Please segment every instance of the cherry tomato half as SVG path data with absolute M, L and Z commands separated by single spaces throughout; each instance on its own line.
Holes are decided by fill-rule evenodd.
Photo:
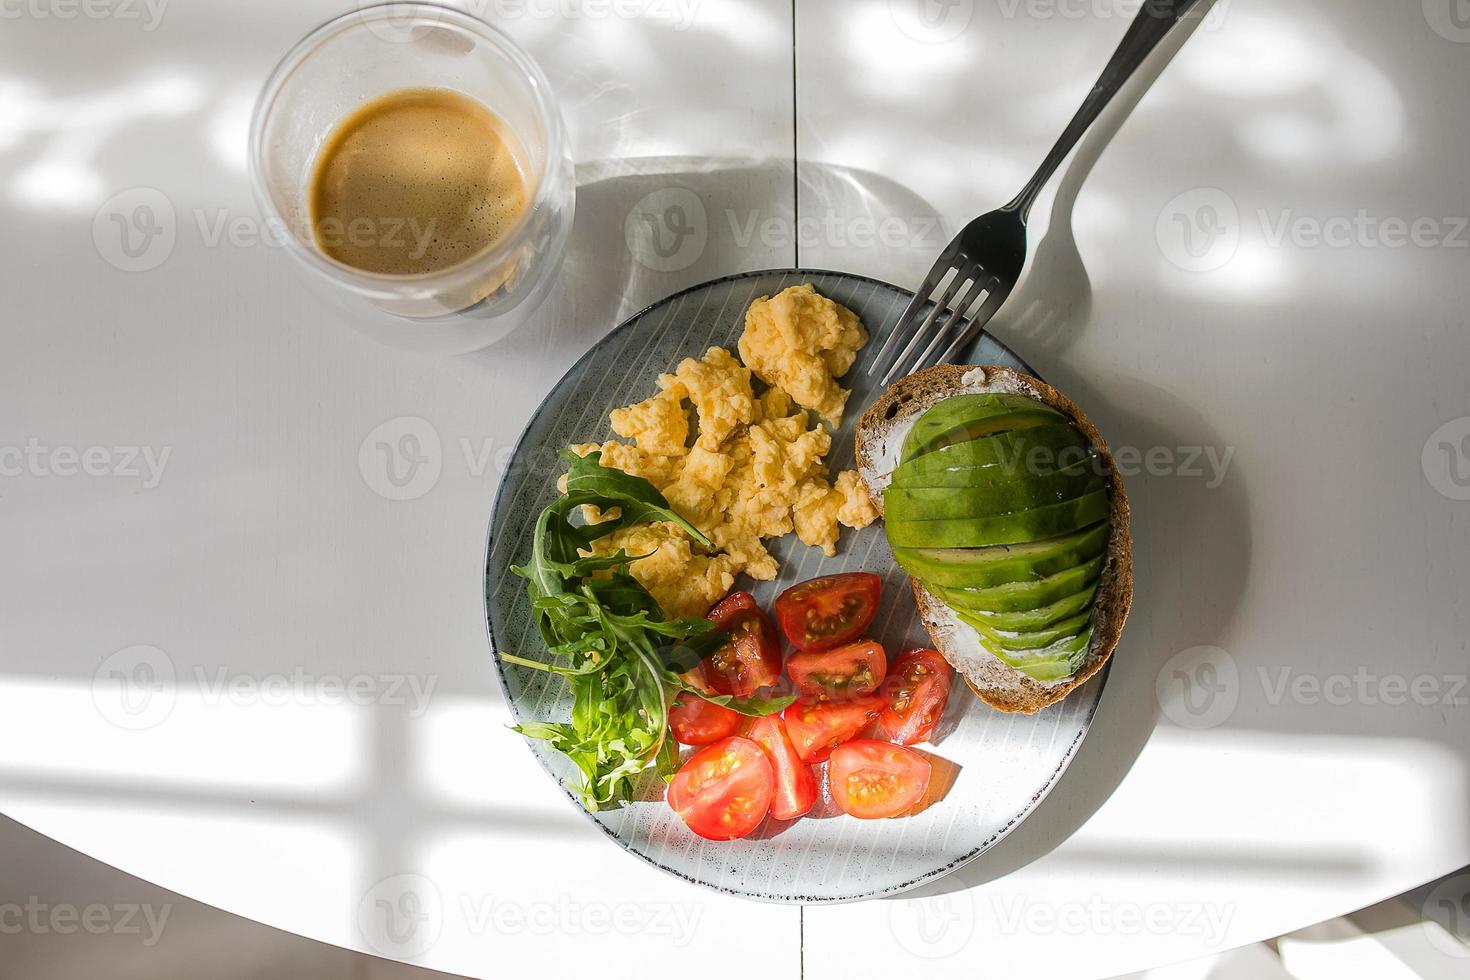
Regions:
M 950 665 L 938 651 L 931 649 L 914 649 L 905 652 L 894 662 L 880 693 L 887 703 L 875 726 L 883 738 L 902 745 L 911 745 L 926 740 L 934 730 L 944 710 L 952 683 L 952 671 Z
M 872 621 L 878 609 L 882 580 L 876 575 L 862 571 L 816 578 L 792 587 L 778 597 L 775 604 L 776 615 L 788 640 L 800 650 L 823 650 L 839 646 L 860 636 Z
M 798 700 L 787 707 L 783 714 L 787 731 L 800 758 L 806 763 L 813 764 L 825 761 L 833 747 L 854 737 L 882 712 L 885 703 L 881 697 L 867 696 L 851 700 L 842 701 Z
M 707 618 L 714 622 L 718 631 L 729 634 L 730 640 L 702 661 L 709 685 L 719 694 L 748 697 L 761 688 L 772 684 L 780 677 L 781 663 L 780 643 L 774 623 L 758 606 L 753 596 L 746 592 L 735 592 L 726 597 L 710 611 Z
M 770 808 L 775 782 L 771 763 L 763 748 L 748 739 L 732 737 L 711 744 L 693 755 L 675 775 L 667 790 L 666 801 L 694 833 L 709 840 L 730 840 L 746 836 L 760 824 Z
M 741 723 L 742 716 L 731 709 L 715 704 L 689 692 L 682 692 L 676 698 L 668 711 L 668 720 L 675 740 L 683 744 L 692 746 L 707 745 L 734 734 Z
M 770 812 L 776 820 L 789 820 L 804 815 L 810 811 L 815 801 L 818 789 L 816 777 L 811 767 L 800 759 L 780 717 L 772 715 L 756 719 L 751 726 L 749 737 L 765 750 L 772 764 L 775 781 L 775 790 Z
M 876 819 L 897 816 L 913 808 L 923 797 L 931 778 L 932 766 L 929 760 L 914 750 L 887 742 L 872 740 L 854 740 L 833 749 L 829 769 L 829 786 L 834 801 L 845 813 L 861 819 Z
M 796 652 L 788 658 L 786 669 L 797 692 L 806 696 L 841 700 L 871 694 L 883 683 L 887 670 L 886 654 L 881 645 L 868 639 L 829 650 Z

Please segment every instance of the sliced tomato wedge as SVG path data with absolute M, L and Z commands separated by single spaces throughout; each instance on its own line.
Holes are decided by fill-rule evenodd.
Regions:
M 790 820 L 804 815 L 810 811 L 816 799 L 818 788 L 816 777 L 811 767 L 800 759 L 780 717 L 772 715 L 756 719 L 751 725 L 749 737 L 765 750 L 772 764 L 775 782 L 774 796 L 770 808 L 771 816 L 779 820 Z
M 834 648 L 857 638 L 867 629 L 878 610 L 882 580 L 876 575 L 864 572 L 852 572 L 812 579 L 789 588 L 778 597 L 775 604 L 776 615 L 788 640 L 800 650 L 821 650 Z
M 876 730 L 885 739 L 903 745 L 912 745 L 926 740 L 932 733 L 944 710 L 952 683 L 952 668 L 937 650 L 919 648 L 904 652 L 894 663 L 881 690 L 886 706 L 876 723 Z
M 716 624 L 717 630 L 729 635 L 729 641 L 702 661 L 707 682 L 719 694 L 747 697 L 779 680 L 781 666 L 780 644 L 774 623 L 760 608 L 752 595 L 746 592 L 735 592 L 726 597 L 711 610 L 707 617 Z
M 745 738 L 731 737 L 713 743 L 693 755 L 675 775 L 667 790 L 666 800 L 693 833 L 710 840 L 731 840 L 746 836 L 760 824 L 770 809 L 775 783 L 771 762 L 761 746 Z
M 808 650 L 795 653 L 788 658 L 786 669 L 797 692 L 806 696 L 840 700 L 871 694 L 883 683 L 887 670 L 887 656 L 881 645 L 869 639 L 828 650 L 816 651 Z
M 692 746 L 707 745 L 734 734 L 741 723 L 742 715 L 728 708 L 715 704 L 689 692 L 682 692 L 677 696 L 668 713 L 669 724 L 676 742 Z
M 861 819 L 877 819 L 897 816 L 913 808 L 925 795 L 932 773 L 930 760 L 910 748 L 877 740 L 855 740 L 838 746 L 832 751 L 829 769 L 829 787 L 834 801 L 845 813 Z
M 885 703 L 881 697 L 867 696 L 845 701 L 827 701 L 812 699 L 798 700 L 787 707 L 783 714 L 786 728 L 799 757 L 809 765 L 825 761 L 833 747 L 854 737 L 882 712 Z

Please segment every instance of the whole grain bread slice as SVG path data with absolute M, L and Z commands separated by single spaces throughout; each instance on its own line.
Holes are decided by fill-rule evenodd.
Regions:
M 943 399 L 966 392 L 1012 393 L 1035 398 L 1069 417 L 1090 442 L 1104 466 L 1110 500 L 1110 532 L 1094 604 L 1093 633 L 1086 660 L 1070 679 L 1051 683 L 1038 682 L 982 650 L 978 635 L 916 579 L 910 579 L 920 616 L 933 641 L 978 697 L 1001 711 L 1033 713 L 1061 700 L 1105 666 L 1117 645 L 1132 603 L 1133 577 L 1129 506 L 1123 482 L 1105 440 L 1084 413 L 1065 395 L 1036 378 L 1005 367 L 939 365 L 898 380 L 878 398 L 858 421 L 855 444 L 859 475 L 875 507 L 882 512 L 883 492 L 897 463 L 896 433 L 906 428 L 905 423 Z

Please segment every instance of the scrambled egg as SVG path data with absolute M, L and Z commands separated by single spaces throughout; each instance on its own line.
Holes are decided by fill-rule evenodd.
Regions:
M 647 479 L 664 494 L 672 507 L 714 541 L 718 551 L 702 555 L 676 525 L 664 523 L 624 529 L 596 542 L 603 555 L 623 547 L 631 555 L 644 555 L 630 569 L 670 616 L 699 616 L 730 589 L 740 572 L 762 581 L 776 578 L 780 566 L 762 542 L 794 531 L 802 542 L 834 555 L 840 525 L 861 529 L 878 516 L 853 470 L 829 480 L 824 460 L 831 447 L 831 431 L 812 421 L 809 409 L 836 426 L 849 394 L 834 379 L 847 371 L 867 337 L 854 314 L 802 284 L 751 304 L 738 346 L 745 364 L 723 348 L 713 347 L 700 359 L 688 358 L 658 380 L 659 394 L 610 413 L 612 432 L 626 440 L 572 446 L 580 456 L 601 449 L 601 463 Z M 752 376 L 767 387 L 758 395 L 753 387 Z M 697 419 L 691 434 L 688 403 Z
M 763 380 L 788 392 L 798 405 L 811 410 L 833 425 L 839 425 L 848 394 L 834 379 L 847 373 L 868 337 L 855 313 L 815 292 L 810 283 L 786 289 L 774 297 L 757 299 L 747 311 L 745 329 L 737 346 L 742 360 Z

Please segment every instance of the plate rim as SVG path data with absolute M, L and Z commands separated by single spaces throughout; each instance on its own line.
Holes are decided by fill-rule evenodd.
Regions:
M 632 847 L 584 807 L 573 792 L 537 756 L 536 765 L 573 805 L 577 812 L 626 853 L 677 879 L 724 894 L 776 905 L 838 905 L 894 896 L 943 878 L 989 851 L 1023 823 L 1053 790 L 1075 758 L 1092 725 L 1103 696 L 1112 665 L 1111 659 L 1096 676 L 1097 692 L 1080 723 L 1079 730 L 1041 789 L 1005 825 L 970 851 L 937 868 L 896 884 L 835 896 L 795 896 L 745 889 L 703 880 L 662 863 Z M 832 270 L 799 267 L 795 268 L 771 268 L 728 274 L 693 284 L 663 296 L 631 314 L 597 340 L 565 370 L 532 411 L 514 444 L 513 455 L 519 455 L 530 430 L 564 379 L 599 353 L 605 346 L 647 314 L 695 291 L 734 281 L 771 276 L 829 276 L 881 286 L 912 298 L 914 291 L 872 276 Z M 491 560 L 495 544 L 496 522 L 509 481 L 503 478 L 497 486 L 487 522 L 481 580 L 483 623 L 493 672 L 511 718 L 520 721 L 495 644 L 495 622 L 491 604 Z M 1028 362 L 997 337 L 981 331 L 1034 377 L 1040 377 Z M 520 736 L 529 749 L 530 740 Z

